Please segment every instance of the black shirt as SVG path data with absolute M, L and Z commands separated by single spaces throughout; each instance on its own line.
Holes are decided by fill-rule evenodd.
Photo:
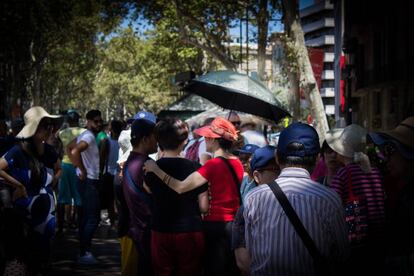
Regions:
M 145 179 L 145 183 L 150 187 L 153 197 L 153 207 L 152 230 L 160 232 L 194 232 L 202 230 L 201 221 L 202 223 L 198 202 L 198 195 L 207 190 L 207 184 L 182 194 L 177 193 L 165 184 L 156 176 L 150 172 Z M 199 164 L 183 158 L 163 158 L 157 161 L 158 166 L 169 175 L 181 181 L 199 168 Z

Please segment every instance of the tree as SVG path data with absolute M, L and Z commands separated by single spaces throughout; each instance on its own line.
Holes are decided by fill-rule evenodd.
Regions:
M 178 95 L 175 87 L 171 81 L 176 72 L 189 70 L 200 71 L 202 64 L 202 55 L 201 50 L 176 43 L 178 39 L 178 34 L 174 34 L 164 31 L 168 23 L 163 21 L 153 30 L 147 34 L 145 39 L 138 36 L 131 27 L 121 30 L 109 40 L 100 45 L 100 65 L 94 83 L 95 94 L 87 104 L 97 106 L 107 114 L 107 119 L 114 117 L 123 118 L 133 115 L 137 110 L 145 109 L 156 113 L 175 99 Z
M 201 49 L 221 63 L 225 67 L 230 70 L 236 70 L 240 59 L 238 55 L 237 51 L 233 51 L 225 44 L 231 40 L 229 31 L 248 13 L 249 21 L 253 24 L 257 26 L 258 58 L 259 67 L 258 71 L 260 79 L 264 79 L 266 49 L 268 42 L 268 26 L 270 18 L 278 11 L 277 1 L 259 0 L 261 1 L 243 0 L 233 0 L 227 1 L 213 0 L 207 1 L 203 0 L 183 1 L 181 0 L 159 1 L 138 1 L 137 8 L 138 13 L 143 13 L 146 18 L 156 25 L 161 20 L 168 20 L 170 23 L 169 28 L 170 32 L 175 32 L 179 34 L 182 42 Z
M 287 32 L 292 44 L 291 51 L 293 51 L 296 58 L 300 82 L 300 86 L 303 90 L 306 97 L 310 104 L 310 108 L 312 116 L 315 120 L 315 127 L 319 134 L 321 142 L 324 140 L 325 134 L 329 129 L 329 128 L 322 100 L 312 69 L 305 43 L 304 34 L 300 22 L 298 7 L 297 1 L 287 0 L 283 0 L 283 8 L 285 20 L 285 27 L 288 31 Z
M 115 2 L 107 0 L 96 0 L 86 1 L 80 0 L 70 1 L 58 0 L 50 1 L 46 0 L 18 1 L 6 0 L 1 3 L 1 12 L 3 23 L 1 28 L 2 40 L 1 56 L 3 57 L 2 63 L 7 64 L 6 68 L 11 68 L 6 76 L 10 76 L 6 81 L 6 98 L 20 97 L 24 104 L 30 100 L 32 105 L 42 104 L 43 99 L 48 98 L 48 94 L 56 91 L 55 87 L 46 87 L 45 75 L 49 77 L 51 73 L 44 70 L 59 70 L 50 66 L 58 56 L 53 53 L 62 53 L 61 48 L 67 48 L 75 45 L 86 53 L 91 53 L 95 45 L 98 33 L 108 33 L 117 25 L 122 17 L 127 11 L 126 1 Z M 74 64 L 80 59 L 73 59 Z

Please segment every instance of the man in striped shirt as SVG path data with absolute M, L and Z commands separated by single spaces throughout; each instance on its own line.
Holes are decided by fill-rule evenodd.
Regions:
M 296 123 L 291 125 L 281 133 L 277 150 L 277 161 L 282 170 L 281 174 L 276 181 L 286 195 L 289 201 L 320 252 L 328 261 L 337 263 L 345 260 L 349 253 L 349 248 L 344 217 L 344 210 L 340 199 L 336 193 L 328 188 L 311 180 L 309 171 L 314 167 L 319 150 L 319 138 L 317 132 L 310 125 Z M 246 198 L 244 215 L 246 224 L 246 244 L 251 256 L 251 275 L 315 275 L 314 260 L 297 233 L 268 185 L 261 185 L 249 193 Z

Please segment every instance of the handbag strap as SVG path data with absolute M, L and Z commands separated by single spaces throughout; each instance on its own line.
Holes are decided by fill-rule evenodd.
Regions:
M 237 176 L 236 173 L 228 160 L 228 159 L 225 158 L 221 156 L 218 156 L 218 158 L 222 160 L 227 166 L 232 174 L 234 181 L 236 185 L 236 189 L 238 193 L 240 204 L 242 203 L 240 188 L 240 184 Z
M 273 183 L 267 184 L 270 188 L 274 194 L 276 198 L 282 207 L 292 225 L 299 236 L 307 249 L 316 262 L 320 262 L 323 258 L 312 239 L 303 225 L 295 211 L 288 200 L 285 194 L 275 180 Z

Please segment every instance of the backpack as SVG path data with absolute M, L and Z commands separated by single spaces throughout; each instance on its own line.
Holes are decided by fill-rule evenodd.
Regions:
M 201 142 L 199 139 L 196 141 L 191 145 L 188 148 L 185 155 L 185 158 L 195 162 L 198 162 L 199 164 L 199 156 L 198 151 L 199 153 L 199 147 L 201 143 Z

